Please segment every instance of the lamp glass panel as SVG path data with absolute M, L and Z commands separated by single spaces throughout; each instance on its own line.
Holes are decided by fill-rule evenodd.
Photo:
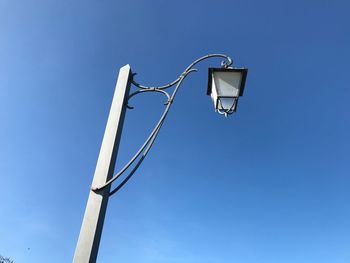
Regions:
M 220 98 L 219 96 L 218 100 L 218 104 L 217 106 L 219 110 L 235 110 L 235 105 L 234 105 L 236 101 L 236 99 L 232 97 L 228 98 L 227 97 L 223 98 L 222 97 Z
M 229 72 L 231 71 L 224 72 L 216 71 L 218 72 L 213 72 L 213 84 L 215 85 L 211 86 L 215 89 L 218 96 L 231 97 L 238 97 L 243 75 L 242 72 Z
M 213 103 L 214 103 L 214 107 L 217 109 L 218 96 L 216 91 L 214 77 L 212 77 L 212 84 L 211 95 L 210 93 Z

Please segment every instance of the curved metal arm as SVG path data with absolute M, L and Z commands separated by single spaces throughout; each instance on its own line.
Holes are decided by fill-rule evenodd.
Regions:
M 160 90 L 155 88 L 153 89 L 141 89 L 136 91 L 129 95 L 128 100 L 129 100 L 136 95 L 137 95 L 141 93 L 148 92 L 157 92 L 161 93 L 167 97 L 167 101 L 163 104 L 166 105 L 168 104 L 170 100 L 170 96 L 166 91 L 162 90 Z M 127 104 L 127 108 L 131 109 L 135 108 Z
M 209 58 L 218 57 L 224 58 L 228 61 L 222 61 L 221 64 L 222 67 L 226 68 L 233 64 L 233 63 L 232 59 L 228 56 L 224 54 L 209 54 L 198 59 L 191 63 L 177 79 L 165 85 L 156 87 L 152 87 L 144 86 L 140 84 L 133 80 L 132 79 L 132 84 L 141 89 L 161 90 L 166 89 L 175 85 L 179 82 L 184 74 L 191 69 L 197 64 L 200 62 Z
M 221 67 L 229 67 L 233 63 L 231 58 L 229 56 L 222 54 L 209 54 L 198 59 L 191 63 L 185 70 L 177 79 L 170 83 L 162 86 L 154 87 L 150 87 L 144 86 L 139 84 L 133 80 L 131 80 L 132 85 L 133 84 L 140 89 L 129 95 L 129 99 L 139 94 L 146 92 L 158 92 L 164 94 L 167 98 L 166 107 L 158 122 L 144 143 L 136 153 L 123 168 L 102 186 L 95 188 L 90 188 L 94 191 L 101 191 L 106 187 L 110 185 L 124 173 L 135 161 L 141 154 L 143 151 L 142 155 L 133 168 L 123 181 L 113 190 L 109 193 L 112 195 L 118 191 L 129 180 L 139 167 L 151 148 L 163 124 L 178 90 L 183 81 L 191 72 L 194 72 L 198 70 L 192 68 L 196 65 L 196 64 L 206 59 L 214 57 L 221 57 L 227 60 L 221 62 Z M 173 86 L 176 85 L 171 95 L 164 90 Z M 132 109 L 133 107 L 127 105 L 127 107 Z

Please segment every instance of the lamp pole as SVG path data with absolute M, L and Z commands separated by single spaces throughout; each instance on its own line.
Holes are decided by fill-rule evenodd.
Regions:
M 98 159 L 92 184 L 92 187 L 103 185 L 113 176 L 115 164 L 119 146 L 126 108 L 126 103 L 130 88 L 131 70 L 130 66 L 126 65 L 120 69 L 118 78 L 106 127 Z M 74 263 L 92 263 L 96 262 L 101 235 L 109 196 L 110 185 L 98 192 L 90 190 L 85 212 L 73 260 Z
M 225 69 L 226 75 L 218 78 L 215 74 L 209 76 L 209 81 L 213 81 L 208 86 L 209 90 L 213 90 L 212 96 L 217 112 L 226 116 L 235 112 L 238 99 L 238 92 L 242 96 L 246 74 L 238 74 L 237 70 L 229 68 L 232 63 L 231 58 L 223 54 L 211 54 L 202 57 L 192 62 L 178 78 L 172 82 L 166 85 L 155 87 L 149 87 L 141 85 L 134 81 L 130 66 L 127 65 L 121 68 L 119 74 L 106 127 L 92 183 L 80 232 L 73 260 L 73 263 L 95 263 L 97 257 L 107 205 L 109 197 L 115 193 L 131 178 L 142 162 L 151 148 L 159 132 L 170 109 L 177 92 L 183 81 L 190 73 L 197 71 L 193 67 L 200 62 L 209 58 L 220 57 L 226 59 L 221 64 L 222 68 Z M 117 173 L 113 175 L 124 119 L 126 108 L 133 109 L 128 105 L 128 101 L 133 97 L 144 92 L 155 92 L 162 93 L 166 98 L 165 109 L 158 122 L 144 143 L 136 153 L 124 167 Z M 130 170 L 129 174 L 111 191 L 111 184 L 128 170 Z M 138 88 L 135 92 L 129 94 L 131 83 Z M 174 87 L 171 94 L 164 90 Z M 232 71 L 234 71 L 233 78 L 226 74 Z M 216 70 L 209 69 L 209 75 Z M 219 103 L 215 101 L 225 101 Z M 130 165 L 134 165 L 132 169 Z M 226 94 L 230 92 L 233 94 Z

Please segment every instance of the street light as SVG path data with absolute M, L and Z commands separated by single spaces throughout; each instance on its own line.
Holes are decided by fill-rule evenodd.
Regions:
M 124 66 L 120 70 L 105 131 L 95 171 L 77 244 L 73 260 L 73 263 L 95 263 L 97 256 L 106 210 L 109 197 L 121 189 L 137 170 L 151 148 L 160 130 L 171 107 L 178 90 L 185 78 L 191 73 L 197 71 L 193 67 L 200 62 L 209 58 L 220 57 L 226 59 L 221 64 L 222 68 L 210 68 L 207 93 L 212 97 L 216 111 L 226 116 L 236 111 L 239 96 L 242 96 L 247 73 L 247 69 L 231 68 L 232 62 L 231 58 L 223 54 L 211 54 L 202 57 L 192 62 L 177 79 L 166 85 L 154 87 L 149 87 L 141 85 L 134 80 L 134 76 L 129 65 Z M 114 171 L 125 114 L 127 108 L 132 109 L 129 103 L 132 97 L 146 92 L 155 92 L 163 94 L 166 98 L 165 109 L 158 122 L 146 140 L 137 152 L 121 170 L 114 175 Z M 125 175 L 128 170 L 129 172 L 113 190 L 111 190 L 112 183 L 116 181 L 120 176 Z M 129 94 L 131 85 L 135 86 L 137 90 Z M 171 94 L 166 91 L 173 87 L 174 88 Z
M 208 81 L 208 86 L 207 95 L 210 95 L 214 103 L 215 110 L 220 113 L 226 115 L 231 114 L 236 111 L 239 96 L 242 96 L 245 84 L 248 69 L 242 68 L 209 68 Z

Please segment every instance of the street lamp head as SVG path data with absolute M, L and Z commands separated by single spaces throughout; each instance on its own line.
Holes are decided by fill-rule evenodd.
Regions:
M 215 111 L 225 115 L 226 116 L 235 112 L 237 108 L 238 98 L 243 95 L 244 88 L 248 69 L 244 68 L 209 68 L 208 82 L 208 86 L 207 95 L 210 95 L 214 103 Z

